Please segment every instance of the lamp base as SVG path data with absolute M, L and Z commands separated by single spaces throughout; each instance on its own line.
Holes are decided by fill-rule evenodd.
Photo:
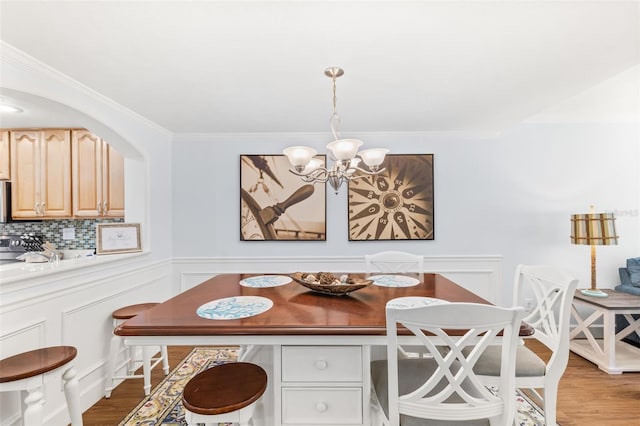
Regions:
M 608 294 L 600 290 L 595 289 L 584 289 L 580 290 L 582 294 L 589 296 L 595 297 L 599 297 L 603 298 L 608 297 Z

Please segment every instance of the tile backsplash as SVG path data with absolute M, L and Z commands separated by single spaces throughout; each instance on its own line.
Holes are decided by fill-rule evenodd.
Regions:
M 44 235 L 46 241 L 50 242 L 58 249 L 64 250 L 85 249 L 95 249 L 96 243 L 96 223 L 119 223 L 125 220 L 121 218 L 114 219 L 81 219 L 45 220 L 34 222 L 25 221 L 0 224 L 0 235 L 34 233 Z M 75 238 L 70 240 L 63 239 L 63 228 L 73 228 L 75 232 Z

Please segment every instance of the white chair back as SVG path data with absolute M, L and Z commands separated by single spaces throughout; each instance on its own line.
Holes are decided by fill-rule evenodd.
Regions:
M 489 305 L 469 303 L 445 303 L 413 308 L 394 308 L 391 300 L 386 309 L 387 324 L 388 402 L 389 424 L 393 426 L 400 425 L 400 415 L 426 419 L 465 422 L 469 420 L 490 418 L 492 424 L 506 425 L 512 423 L 515 415 L 515 353 L 521 321 L 525 313 L 523 308 L 505 308 Z M 432 357 L 435 370 L 418 388 L 407 394 L 399 395 L 398 357 L 398 325 L 402 325 L 418 338 Z M 473 371 L 473 366 L 489 345 L 501 345 L 502 360 L 499 390 L 496 395 L 485 387 Z M 402 362 L 426 362 L 422 360 L 403 360 Z M 462 351 L 466 347 L 473 348 L 469 351 Z
M 554 352 L 547 363 L 547 371 L 556 370 L 561 376 L 564 371 L 568 362 L 571 305 L 579 280 L 557 268 L 545 265 L 517 265 L 515 277 L 514 300 L 514 306 L 523 306 L 522 298 L 529 294 L 534 298 L 533 309 L 525 316 L 524 321 L 536 329 L 532 337 L 538 340 Z
M 424 270 L 424 260 L 423 256 L 400 251 L 385 251 L 374 254 L 365 255 L 365 269 L 368 275 L 385 274 L 400 273 L 405 274 L 414 273 L 418 275 L 421 281 Z

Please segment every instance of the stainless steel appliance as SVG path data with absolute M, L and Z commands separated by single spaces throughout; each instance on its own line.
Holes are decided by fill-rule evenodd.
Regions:
M 21 235 L 0 235 L 0 264 L 8 262 L 15 262 L 19 261 L 16 258 L 27 251 L 27 247 L 24 243 L 23 239 Z
M 10 197 L 11 195 L 11 186 L 10 182 L 6 181 L 0 181 L 0 223 L 7 223 L 11 221 L 11 201 Z
M 16 258 L 27 252 L 42 252 L 45 250 L 43 246 L 45 240 L 43 235 L 34 233 L 18 235 L 13 234 L 5 235 L 0 235 L 0 263 L 20 261 Z M 44 259 L 48 259 L 51 257 L 47 254 L 43 254 Z

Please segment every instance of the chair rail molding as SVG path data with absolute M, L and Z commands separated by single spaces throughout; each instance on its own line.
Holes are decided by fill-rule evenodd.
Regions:
M 365 272 L 364 256 L 289 256 L 285 257 L 173 257 L 173 293 L 176 294 L 189 289 L 219 274 L 228 273 L 272 273 L 287 274 L 299 271 L 306 271 Z M 502 267 L 503 255 L 444 255 L 442 256 L 424 256 L 424 272 L 439 273 L 498 306 L 502 301 Z

